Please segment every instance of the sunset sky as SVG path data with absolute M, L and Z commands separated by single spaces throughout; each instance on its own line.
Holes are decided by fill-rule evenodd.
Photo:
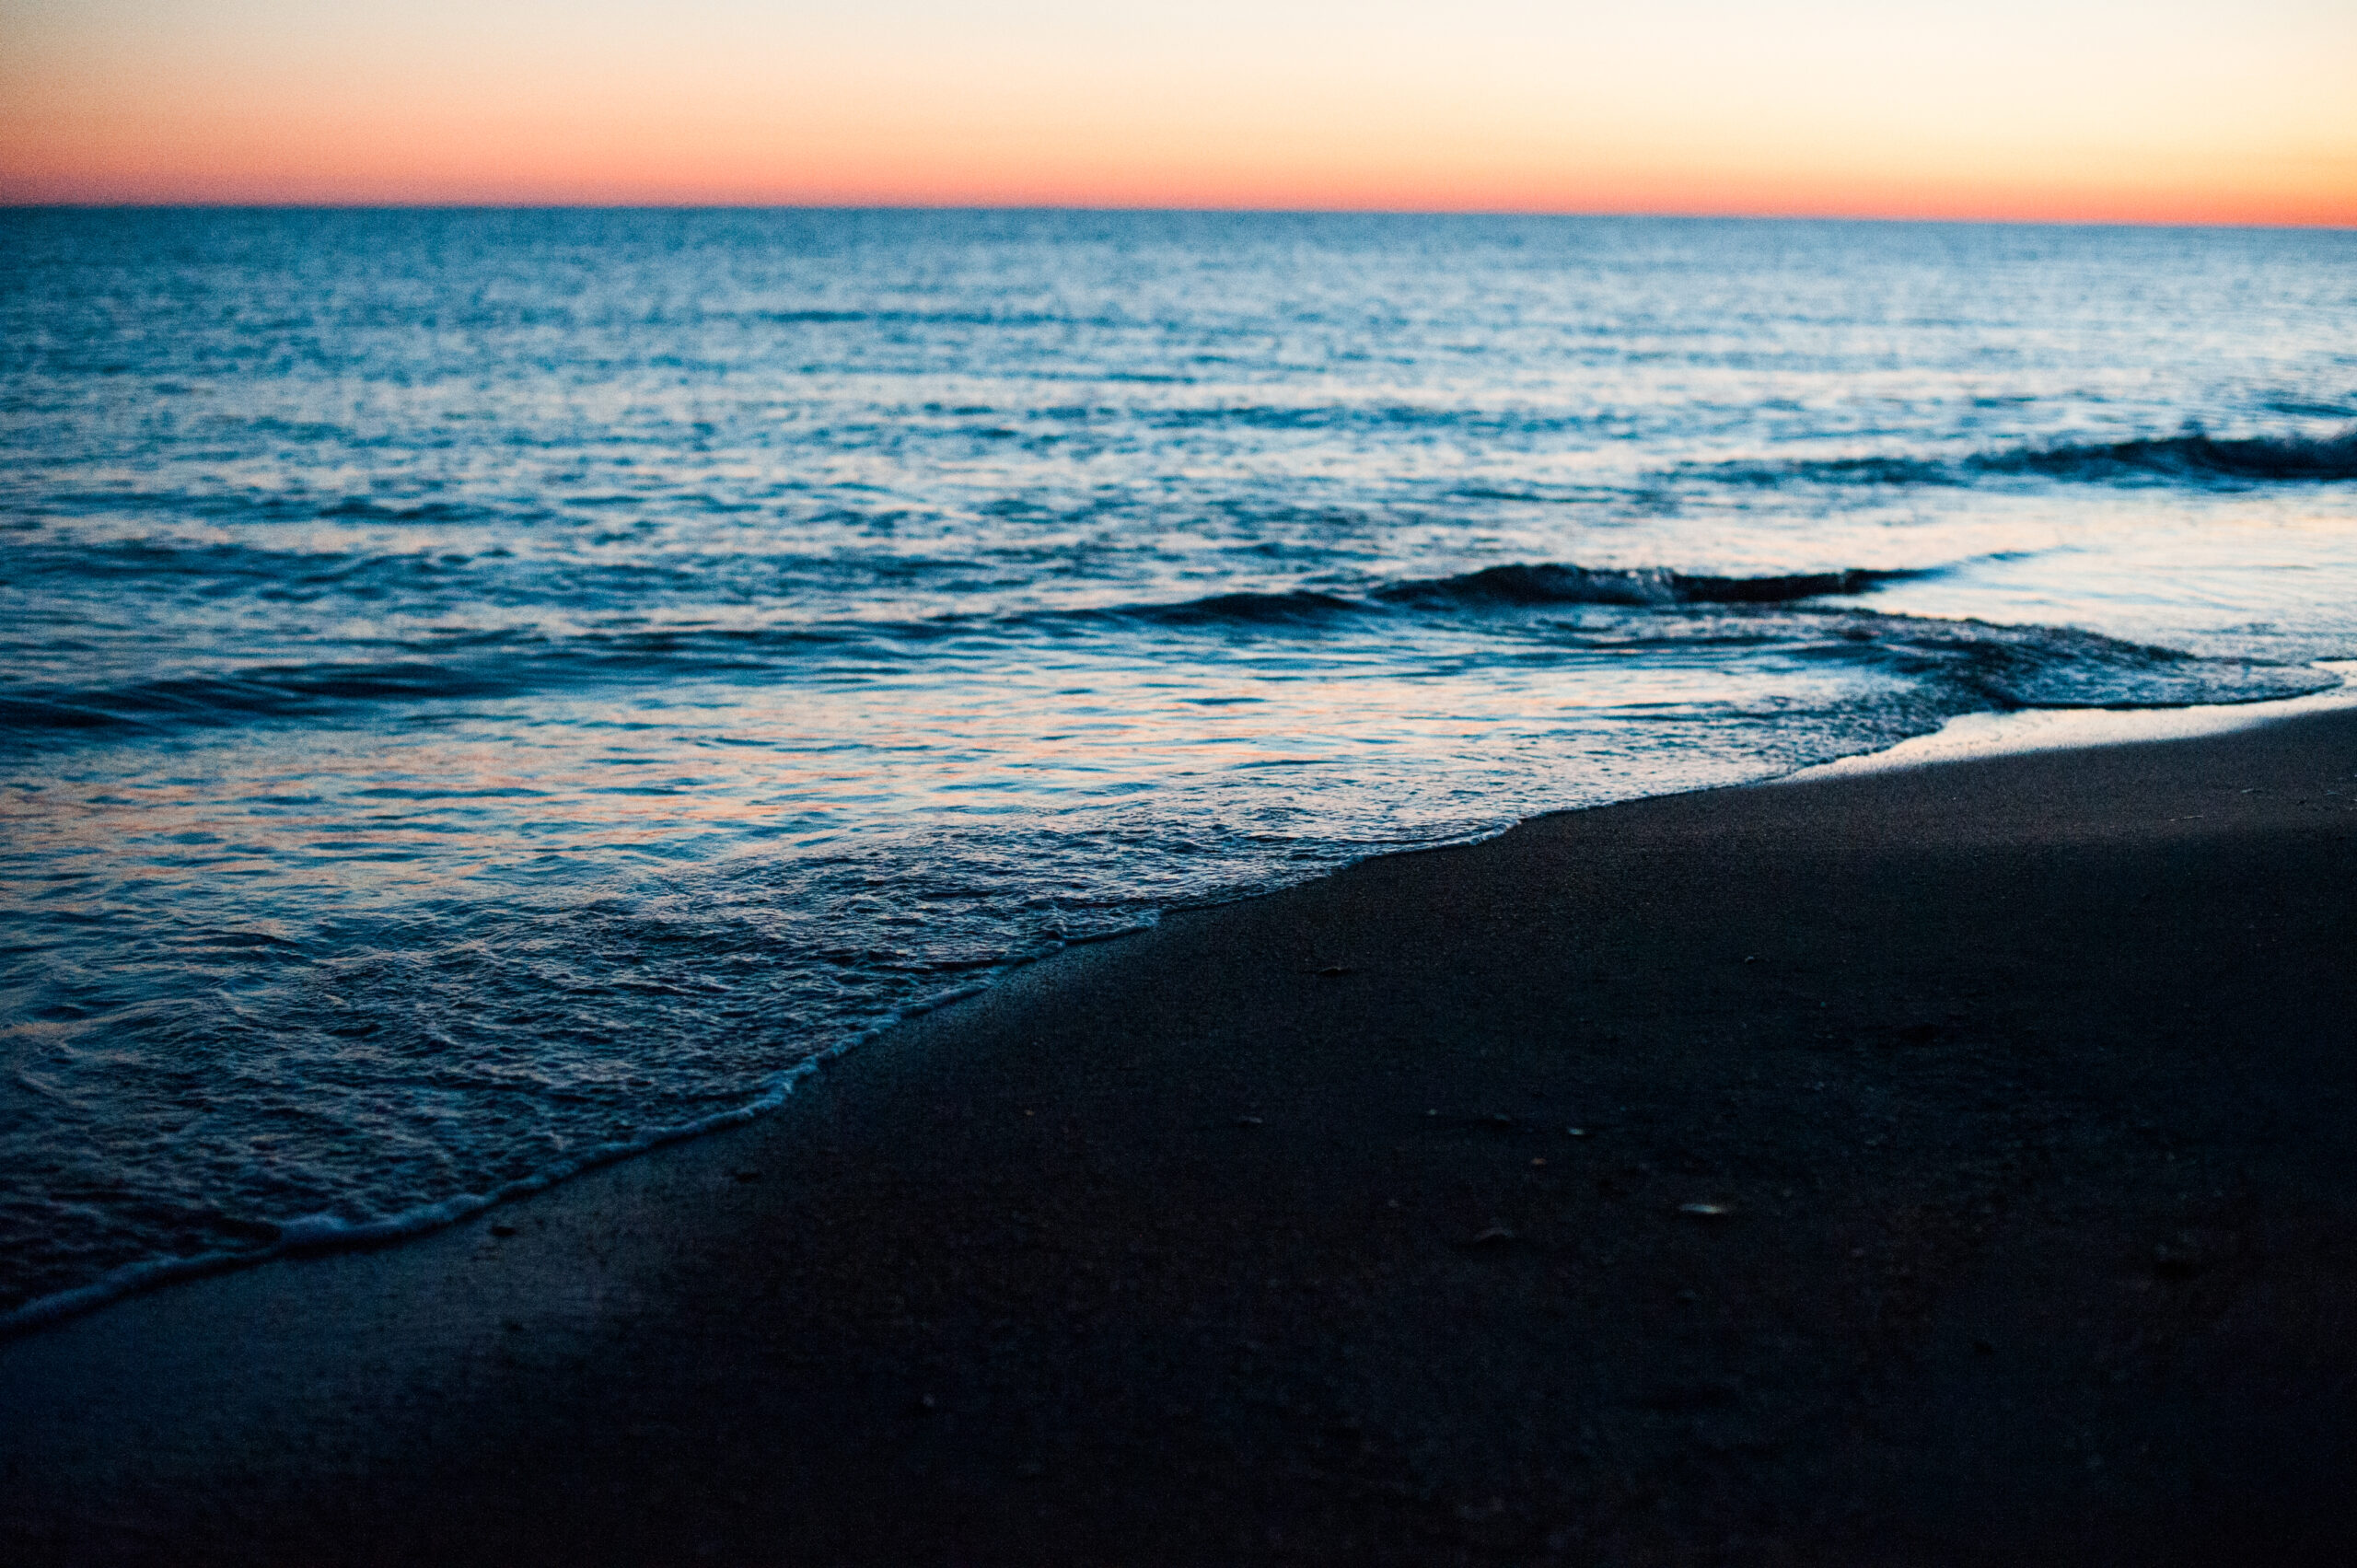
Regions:
M 2357 5 L 2346 0 L 2219 0 L 1737 3 L 1675 0 L 1643 6 L 1508 0 L 1193 0 L 1117 6 L 1066 0 L 414 0 L 378 8 L 325 0 L 0 0 L 0 202 L 943 203 L 1723 213 L 2357 224 Z

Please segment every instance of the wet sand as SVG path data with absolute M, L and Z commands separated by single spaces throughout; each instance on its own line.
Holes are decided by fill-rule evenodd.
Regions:
M 270 1265 L 160 1291 L 0 1345 L 0 1554 L 9 1561 L 641 1562 L 2350 1562 L 2357 1555 L 2357 716 L 2339 713 L 2202 740 L 2042 754 L 1663 799 L 1544 819 L 1479 847 L 1387 857 L 1282 895 L 1174 918 L 1151 935 L 1065 954 L 842 1059 L 762 1122 L 607 1169 L 414 1244 Z

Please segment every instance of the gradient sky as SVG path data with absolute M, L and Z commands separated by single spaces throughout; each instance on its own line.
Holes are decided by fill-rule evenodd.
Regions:
M 974 203 L 1673 212 L 2357 224 L 2357 4 L 2350 0 L 2018 0 L 1539 5 L 1533 0 L 1187 0 L 1187 4 L 927 0 L 0 0 L 0 202 Z

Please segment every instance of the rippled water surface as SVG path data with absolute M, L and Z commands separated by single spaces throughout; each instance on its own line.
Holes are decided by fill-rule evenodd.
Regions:
M 151 1260 L 237 1251 L 438 1210 L 756 1101 L 793 1064 L 1004 963 L 1189 902 L 1268 888 L 1383 847 L 1479 835 L 1534 811 L 1771 774 L 1998 707 L 2247 701 L 2328 683 L 2308 665 L 2357 648 L 2357 235 L 1611 220 L 850 213 L 64 213 L 0 212 L 0 1311 Z

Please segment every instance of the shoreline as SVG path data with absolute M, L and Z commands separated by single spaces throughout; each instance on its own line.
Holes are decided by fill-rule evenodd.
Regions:
M 280 1240 L 261 1249 L 138 1260 L 84 1285 L 36 1297 L 0 1314 L 0 1345 L 139 1295 L 224 1273 L 321 1254 L 399 1245 L 479 1218 L 493 1209 L 540 1194 L 607 1166 L 757 1121 L 782 1107 L 796 1084 L 897 1027 L 973 996 L 1072 947 L 1118 941 L 1153 929 L 1149 924 L 1066 941 L 1050 953 L 1013 961 L 987 981 L 951 987 L 774 1074 L 767 1086 L 747 1102 L 685 1125 L 666 1127 L 633 1142 L 598 1146 L 562 1165 L 528 1174 L 487 1193 L 459 1193 L 433 1203 L 356 1224 L 317 1215 L 284 1222 Z M 2327 660 L 2311 666 L 2340 677 L 2341 686 L 2290 698 L 2189 707 L 2037 709 L 1967 714 L 1880 750 L 1852 754 L 1734 788 L 1762 787 L 2068 749 L 2137 744 L 2229 734 L 2282 718 L 2357 707 L 2357 661 Z M 1518 821 L 1472 838 L 1370 853 L 1371 856 L 1467 846 L 1515 830 Z M 1155 912 L 1157 918 L 1284 892 L 1280 888 Z M 1666 796 L 1639 796 L 1611 806 Z M 1546 811 L 1526 822 L 1565 813 Z
M 1127 942 L 1070 948 L 873 1040 L 756 1121 L 628 1159 L 398 1247 L 295 1257 L 145 1294 L 0 1344 L 10 1555 L 23 1562 L 308 1555 L 317 1560 L 665 1560 L 798 1539 L 819 1560 L 1133 1556 L 1155 1560 L 1699 1559 L 1733 1537 L 1763 1560 L 1967 1558 L 2107 1541 L 2113 1561 L 2225 1561 L 2258 1538 L 2279 1561 L 2329 1561 L 2351 1541 L 2328 1507 L 2357 1467 L 2357 1183 L 2350 1179 L 2351 875 L 2357 863 L 2357 715 L 2340 710 L 2211 738 L 2009 756 L 1643 800 L 1535 819 L 1477 845 L 1378 856 L 1275 894 L 1177 914 Z
M 2247 703 L 2155 707 L 2031 708 L 1968 713 L 1947 720 L 1938 730 L 1912 737 L 1880 750 L 1858 753 L 1804 768 L 1768 784 L 1802 783 L 1917 767 L 2029 754 L 2043 751 L 2142 744 L 2229 735 L 2282 719 L 2357 708 L 2357 660 L 2312 660 L 2307 667 L 2336 676 L 2341 684 L 2296 696 Z

